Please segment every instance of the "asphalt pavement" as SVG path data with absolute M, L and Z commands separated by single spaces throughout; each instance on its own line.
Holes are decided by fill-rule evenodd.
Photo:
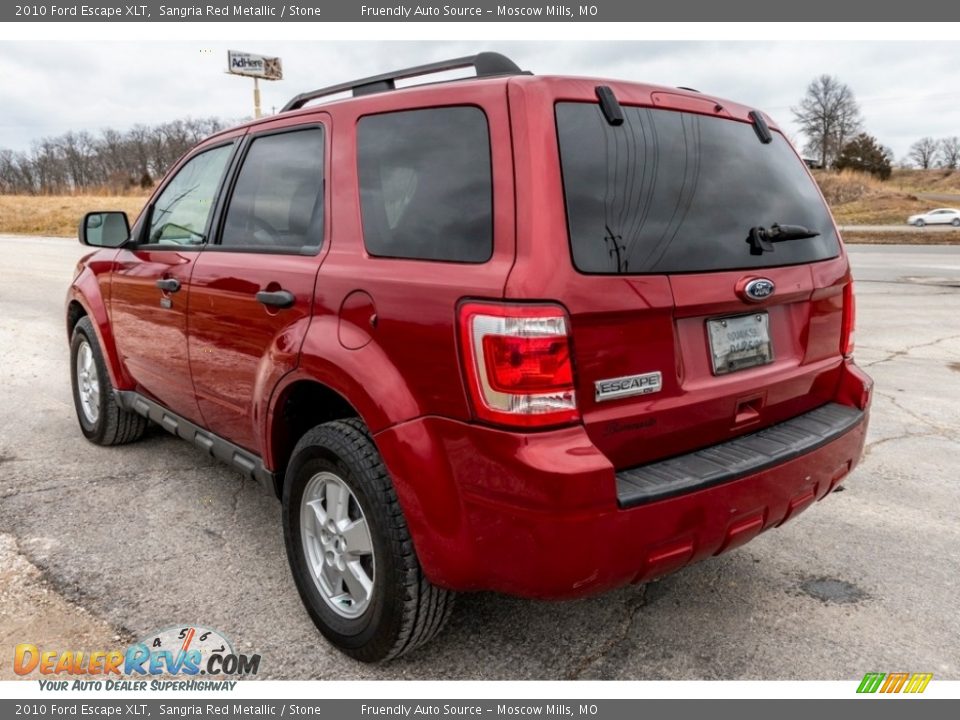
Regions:
M 960 238 L 960 229 L 951 225 L 942 224 L 938 225 L 927 225 L 920 227 L 904 223 L 902 224 L 858 225 L 847 225 L 837 226 L 842 233 L 848 232 L 871 233 L 909 233 L 921 235 L 925 233 L 957 233 Z
M 351 679 L 859 679 L 867 671 L 924 671 L 943 679 L 960 679 L 960 552 L 960 320 L 960 247 L 856 246 L 849 248 L 858 289 L 857 358 L 877 382 L 867 456 L 843 487 L 794 521 L 726 555 L 702 563 L 645 587 L 630 587 L 595 598 L 563 603 L 530 602 L 486 593 L 463 595 L 444 635 L 407 658 L 372 668 L 347 659 L 326 645 L 303 610 L 288 571 L 283 548 L 279 503 L 191 446 L 156 429 L 138 444 L 115 448 L 94 447 L 79 434 L 71 399 L 62 299 L 82 247 L 61 239 L 0 237 L 3 276 L 0 291 L 0 678 L 8 677 L 12 643 L 31 641 L 61 649 L 101 649 L 170 625 L 197 623 L 220 630 L 246 652 L 261 652 L 261 677 Z

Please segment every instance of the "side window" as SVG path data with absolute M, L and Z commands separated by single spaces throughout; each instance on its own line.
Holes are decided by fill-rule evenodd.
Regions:
M 465 106 L 393 112 L 361 118 L 358 125 L 357 153 L 364 242 L 368 252 L 378 256 L 477 263 L 488 260 L 492 252 L 492 193 L 490 143 L 486 116 L 480 108 Z
M 320 127 L 263 136 L 253 140 L 240 169 L 226 215 L 221 241 L 222 246 L 272 250 L 307 250 L 319 248 L 323 235 L 323 204 L 324 134 Z
M 183 245 L 197 245 L 206 242 L 206 228 L 219 186 L 232 150 L 233 145 L 225 145 L 198 154 L 187 162 L 167 185 L 154 204 L 151 214 L 147 242 Z

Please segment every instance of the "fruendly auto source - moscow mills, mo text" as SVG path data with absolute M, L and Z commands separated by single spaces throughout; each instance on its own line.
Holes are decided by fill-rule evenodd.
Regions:
M 383 7 L 361 6 L 360 13 L 365 17 L 388 19 L 416 19 L 422 17 L 436 17 L 440 16 L 455 17 L 479 17 L 490 16 L 503 18 L 528 16 L 558 18 L 592 17 L 598 14 L 597 5 L 579 5 L 575 6 L 557 5 L 524 6 L 498 5 L 494 8 L 489 9 L 468 5 L 407 5 L 399 4 L 395 6 Z

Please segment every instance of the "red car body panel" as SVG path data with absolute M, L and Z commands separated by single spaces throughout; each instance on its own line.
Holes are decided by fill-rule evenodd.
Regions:
M 329 247 L 330 224 L 326 224 L 318 253 L 314 255 L 255 254 L 223 248 L 209 249 L 199 254 L 191 280 L 189 349 L 194 389 L 206 428 L 240 446 L 262 455 L 266 449 L 265 431 L 270 399 L 280 379 L 297 368 L 301 349 L 314 312 L 314 297 L 318 270 Z M 320 125 L 325 128 L 325 176 L 330 178 L 330 116 L 315 110 L 304 117 L 281 117 L 257 124 L 249 130 L 250 135 L 269 134 L 285 128 Z M 259 290 L 276 291 L 282 289 L 290 291 L 295 299 L 293 306 L 282 310 L 266 308 L 254 298 Z M 330 201 L 328 196 L 325 200 L 325 214 L 329 217 Z
M 202 423 L 192 382 L 188 350 L 188 309 L 186 293 L 171 293 L 159 290 L 156 285 L 158 279 L 177 279 L 184 287 L 189 285 L 197 251 L 185 251 L 140 249 L 130 250 L 123 249 L 117 255 L 111 275 L 110 320 L 114 330 L 116 353 L 129 375 L 136 379 L 140 391 L 156 400 L 174 412 L 196 423 Z M 169 307 L 164 308 L 159 305 L 161 298 L 169 302 Z
M 245 135 L 319 122 L 326 130 L 325 238 L 318 255 L 266 255 L 214 249 L 183 252 L 100 251 L 89 258 L 67 297 L 93 316 L 115 388 L 137 390 L 260 457 L 267 468 L 282 473 L 292 442 L 276 433 L 285 400 L 303 383 L 319 383 L 344 398 L 369 427 L 394 481 L 423 569 L 432 582 L 454 590 L 488 589 L 532 597 L 574 597 L 657 576 L 731 548 L 795 516 L 834 487 L 861 457 L 872 382 L 839 352 L 844 288 L 851 280 L 846 256 L 812 264 L 762 269 L 780 290 L 775 296 L 748 307 L 738 295 L 744 271 L 675 275 L 591 276 L 576 272 L 571 261 L 553 107 L 557 101 L 596 101 L 596 84 L 608 84 L 622 103 L 680 110 L 748 122 L 748 107 L 686 91 L 590 79 L 515 77 L 454 82 L 382 93 L 257 121 L 207 140 L 196 151 Z M 449 105 L 482 107 L 489 124 L 493 186 L 493 255 L 486 263 L 464 264 L 373 257 L 363 247 L 355 127 L 365 114 Z M 485 425 L 475 419 L 465 382 L 457 331 L 457 306 L 466 299 L 554 302 L 569 314 L 581 423 L 535 432 Z M 617 505 L 616 471 L 723 441 L 786 420 L 831 401 L 863 409 L 864 421 L 837 440 L 781 465 L 713 487 L 624 510 Z M 777 355 L 771 364 L 720 377 L 711 374 L 703 319 L 755 309 L 768 311 Z M 663 372 L 663 391 L 625 402 L 597 403 L 592 393 L 595 380 L 648 371 Z M 190 288 L 174 300 L 174 313 L 159 310 L 154 278 L 170 274 Z M 296 295 L 292 309 L 272 312 L 252 299 L 256 291 L 281 287 Z M 158 378 L 157 368 L 167 368 L 169 383 Z
M 110 275 L 113 265 L 112 258 L 116 251 L 105 251 L 101 250 L 87 255 L 78 262 L 76 275 L 68 291 L 66 302 L 68 323 L 77 314 L 70 311 L 71 306 L 79 306 L 82 310 L 82 314 L 91 318 L 101 348 L 103 352 L 111 382 L 115 388 L 126 390 L 133 388 L 133 383 L 119 359 L 116 349 L 113 332 L 109 319 Z M 73 327 L 68 326 L 68 337 Z
M 297 367 L 302 344 L 310 326 L 317 270 L 315 257 L 275 256 L 251 268 L 249 253 L 205 252 L 198 257 L 191 282 L 189 351 L 194 393 L 206 428 L 240 446 L 260 454 L 264 451 L 263 432 L 270 397 L 281 378 Z M 290 309 L 267 312 L 254 296 L 261 288 L 270 291 L 284 289 L 294 293 L 295 303 Z
M 617 508 L 613 467 L 579 426 L 522 438 L 490 428 L 479 428 L 440 418 L 424 418 L 386 430 L 375 439 L 389 466 L 425 572 L 435 584 L 460 590 L 491 590 L 538 599 L 567 599 L 590 595 L 626 584 L 655 579 L 696 561 L 741 546 L 761 532 L 793 519 L 814 502 L 827 496 L 855 465 L 862 455 L 867 419 L 838 440 L 777 467 L 699 491 L 629 509 Z M 851 375 L 847 381 L 853 394 L 862 391 L 861 379 Z

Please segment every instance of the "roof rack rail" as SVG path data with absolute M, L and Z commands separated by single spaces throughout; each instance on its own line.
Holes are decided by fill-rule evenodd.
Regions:
M 292 99 L 280 111 L 285 112 L 300 109 L 310 101 L 341 92 L 351 91 L 354 97 L 397 89 L 395 81 L 403 79 L 469 67 L 475 67 L 477 77 L 486 77 L 507 75 L 526 74 L 512 60 L 501 54 L 494 52 L 482 52 L 475 55 L 436 62 L 403 69 L 335 85 L 299 94 Z

